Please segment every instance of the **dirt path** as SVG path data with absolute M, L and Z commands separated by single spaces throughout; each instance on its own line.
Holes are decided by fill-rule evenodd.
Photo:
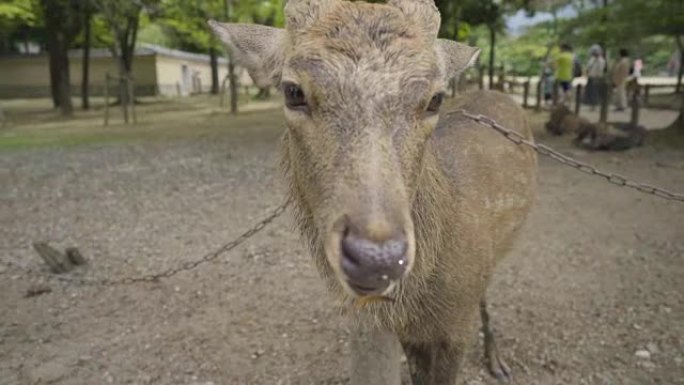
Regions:
M 0 268 L 0 385 L 41 383 L 60 384 L 343 384 L 347 382 L 348 334 L 344 320 L 333 311 L 308 256 L 292 230 L 290 213 L 244 246 L 212 264 L 158 283 L 110 288 L 90 288 L 50 282 L 51 293 L 25 299 L 27 288 L 42 282 L 23 276 L 19 270 Z M 489 294 L 501 350 L 513 368 L 516 384 L 684 384 L 684 204 L 666 201 L 607 184 L 543 158 L 540 162 L 540 197 L 517 248 L 499 269 Z M 152 272 L 194 258 L 233 237 L 280 202 L 284 189 L 277 176 L 277 138 L 280 132 L 279 110 L 250 115 L 249 125 L 238 124 L 221 114 L 197 115 L 189 128 L 178 121 L 178 128 L 200 133 L 167 139 L 88 144 L 71 147 L 52 146 L 0 152 L 0 258 L 34 268 L 41 266 L 30 246 L 32 240 L 53 239 L 56 246 L 78 245 L 92 264 L 83 275 L 108 278 Z M 541 133 L 539 139 L 583 160 L 646 182 L 684 192 L 684 151 L 645 147 L 621 154 L 587 153 L 572 149 L 564 138 L 546 138 Z M 479 344 L 467 361 L 463 385 L 494 384 L 482 370 Z

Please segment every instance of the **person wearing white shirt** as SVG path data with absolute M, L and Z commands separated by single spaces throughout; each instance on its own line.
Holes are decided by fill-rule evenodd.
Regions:
M 600 101 L 600 92 L 605 71 L 606 63 L 605 59 L 603 58 L 601 46 L 593 45 L 590 49 L 590 55 L 591 55 L 586 68 L 587 84 L 586 86 L 584 102 L 594 110 Z

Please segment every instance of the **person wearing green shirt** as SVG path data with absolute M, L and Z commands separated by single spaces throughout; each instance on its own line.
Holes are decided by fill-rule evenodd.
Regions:
M 566 96 L 571 88 L 572 81 L 574 76 L 573 71 L 574 57 L 571 46 L 567 44 L 562 44 L 560 48 L 561 50 L 560 54 L 556 58 L 555 66 L 556 68 L 556 72 L 555 77 L 559 83 L 562 90 L 562 94 L 560 98 L 560 102 L 561 104 L 565 103 Z

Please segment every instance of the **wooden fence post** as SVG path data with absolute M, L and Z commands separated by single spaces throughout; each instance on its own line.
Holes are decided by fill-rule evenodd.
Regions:
M 528 108 L 528 100 L 530 84 L 530 80 L 528 80 L 524 83 L 523 88 L 523 108 Z
M 611 88 L 608 82 L 608 79 L 604 78 L 601 82 L 600 92 L 601 100 L 600 119 L 600 123 L 605 124 L 607 123 L 611 92 Z
M 457 91 L 461 93 L 464 93 L 467 89 L 467 82 L 468 80 L 464 71 L 463 73 L 461 73 L 457 80 L 456 85 Z
M 552 105 L 555 106 L 558 104 L 559 90 L 559 88 L 560 84 L 558 80 L 554 80 L 553 88 L 552 93 Z
M 631 119 L 630 121 L 633 126 L 637 126 L 639 122 L 640 116 L 640 86 L 636 80 L 634 82 L 634 92 L 632 93 L 631 114 Z
M 540 110 L 541 109 L 541 105 L 543 89 L 543 82 L 542 78 L 540 78 L 537 84 L 536 95 L 536 110 Z
M 226 90 L 226 84 L 229 79 L 229 77 L 227 74 L 222 81 L 221 90 L 220 101 L 219 106 L 222 107 L 224 106 L 224 101 Z
M 137 124 L 137 118 L 135 106 L 135 100 L 134 79 L 130 74 L 126 79 L 128 95 L 128 101 L 131 111 L 131 115 L 133 124 Z
M 581 104 L 582 86 L 581 84 L 577 84 L 576 90 L 575 101 L 575 113 L 578 117 L 580 113 Z
M 109 73 L 106 73 L 105 76 L 104 99 L 105 98 L 104 120 L 104 125 L 108 127 L 109 117 L 109 77 L 110 79 Z
M 481 65 L 479 65 L 478 68 L 478 85 L 480 90 L 483 90 L 484 88 L 484 80 L 485 66 Z

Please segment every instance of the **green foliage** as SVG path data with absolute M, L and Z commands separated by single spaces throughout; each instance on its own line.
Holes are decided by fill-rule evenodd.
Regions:
M 580 1 L 545 1 L 533 2 L 532 6 L 539 10 L 552 10 L 568 4 L 574 4 L 579 13 L 578 17 L 541 23 L 527 29 L 524 34 L 516 38 L 503 37 L 497 44 L 497 66 L 506 62 L 507 70 L 522 75 L 537 75 L 540 71 L 543 59 L 550 45 L 556 48 L 558 43 L 567 42 L 573 46 L 580 62 L 585 63 L 588 58 L 588 49 L 592 44 L 603 43 L 608 49 L 611 57 L 615 57 L 619 48 L 623 47 L 628 48 L 636 55 L 643 56 L 645 63 L 645 73 L 650 74 L 658 73 L 666 64 L 673 52 L 673 36 L 684 34 L 684 2 L 677 0 L 657 0 L 649 2 L 647 7 L 641 0 L 613 0 L 604 8 L 601 3 L 589 6 Z M 477 45 L 483 48 L 483 61 L 487 59 L 489 43 L 487 32 L 477 29 Z M 551 57 L 557 48 L 553 49 Z
M 646 3 L 642 0 L 614 0 L 606 7 L 596 7 L 587 9 L 579 14 L 577 18 L 564 21 L 561 33 L 565 36 L 570 36 L 580 44 L 587 45 L 598 42 L 602 42 L 610 48 L 623 47 L 640 50 L 648 38 L 659 35 L 676 36 L 684 36 L 684 2 L 680 0 L 651 0 Z
M 24 38 L 29 37 L 33 37 L 32 30 L 38 25 L 42 23 L 37 4 L 37 0 L 4 0 L 0 4 L 0 52 L 11 50 L 12 37 L 17 33 L 21 33 Z
M 252 23 L 282 27 L 284 23 L 283 8 L 284 4 L 283 0 L 247 0 L 231 1 L 228 9 L 226 0 L 162 0 L 161 5 L 163 10 L 156 26 L 150 27 L 151 31 L 144 31 L 144 37 L 151 37 L 161 40 L 159 33 L 165 33 L 173 37 L 169 39 L 172 47 L 205 52 L 211 47 L 218 48 L 222 47 L 215 39 L 207 24 L 207 19 L 228 20 L 235 22 Z
M 31 0 L 12 0 L 6 2 L 0 3 L 0 27 L 5 25 L 14 24 L 19 24 L 34 25 L 37 20 L 35 4 L 35 1 Z

